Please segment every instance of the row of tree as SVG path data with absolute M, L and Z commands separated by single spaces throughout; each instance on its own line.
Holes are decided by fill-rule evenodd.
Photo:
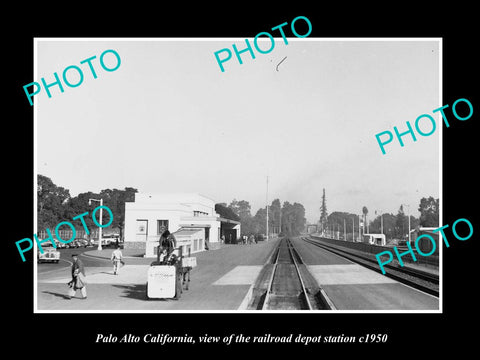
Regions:
M 74 197 L 71 196 L 69 190 L 57 185 L 49 178 L 38 174 L 37 181 L 37 202 L 38 220 L 37 224 L 39 231 L 48 228 L 52 230 L 62 221 L 69 221 L 79 230 L 83 229 L 82 221 L 72 221 L 72 219 L 90 209 L 89 214 L 98 206 L 99 202 L 93 202 L 89 205 L 89 199 L 103 199 L 103 204 L 109 207 L 114 216 L 113 223 L 109 228 L 118 230 L 123 237 L 125 214 L 125 202 L 132 202 L 138 190 L 129 186 L 122 190 L 114 189 L 103 189 L 99 193 L 89 192 L 81 193 Z M 279 199 L 274 199 L 268 209 L 269 221 L 269 233 L 282 233 L 290 235 L 296 235 L 304 231 L 306 222 L 304 206 L 298 203 L 291 204 L 287 200 L 282 206 Z M 266 234 L 267 210 L 263 208 L 259 209 L 253 217 L 251 213 L 251 207 L 248 201 L 242 200 L 238 201 L 234 199 L 229 205 L 222 203 L 216 204 L 215 210 L 222 217 L 241 222 L 242 235 L 247 234 Z M 91 216 L 84 216 L 84 220 L 88 229 L 96 229 Z
M 330 231 L 337 232 L 342 235 L 347 233 L 347 239 L 351 239 L 353 235 L 360 233 L 382 233 L 386 235 L 388 239 L 396 238 L 400 239 L 408 236 L 409 222 L 409 216 L 405 214 L 403 205 L 400 206 L 396 215 L 389 213 L 379 213 L 375 210 L 375 216 L 373 220 L 368 220 L 368 208 L 363 205 L 361 218 L 356 214 L 335 211 L 328 215 L 326 204 L 325 190 L 324 188 L 320 210 L 320 218 L 318 224 L 318 232 L 325 232 Z M 439 199 L 430 196 L 429 198 L 421 198 L 418 209 L 420 213 L 420 218 L 410 215 L 410 230 L 419 227 L 439 227 Z
M 282 206 L 279 199 L 275 199 L 268 207 L 268 233 L 287 235 L 297 235 L 305 231 L 306 220 L 305 215 L 305 209 L 303 205 L 296 202 L 292 204 L 286 200 Z M 237 201 L 235 198 L 229 205 L 222 203 L 216 204 L 215 210 L 221 216 L 228 219 L 236 220 L 241 222 L 241 235 L 258 234 L 267 234 L 267 207 L 261 208 L 252 216 L 251 211 L 251 206 L 248 201 L 243 200 Z
M 100 204 L 96 201 L 89 205 L 89 199 L 103 199 L 103 204 L 110 208 L 114 216 L 111 228 L 116 229 L 123 235 L 125 216 L 125 202 L 134 201 L 134 197 L 138 190 L 129 186 L 122 190 L 116 189 L 103 189 L 99 193 L 89 192 L 81 193 L 75 197 L 71 196 L 69 190 L 54 184 L 50 178 L 38 174 L 37 183 L 38 230 L 42 230 L 46 228 L 54 229 L 59 222 L 68 221 L 90 209 L 92 210 Z M 302 204 L 285 201 L 282 205 L 279 199 L 275 199 L 268 207 L 268 232 L 290 236 L 300 234 L 306 230 L 305 209 Z M 229 205 L 222 203 L 216 204 L 215 209 L 218 214 L 225 218 L 241 222 L 242 234 L 267 234 L 267 207 L 259 208 L 255 214 L 251 215 L 251 206 L 248 201 L 233 199 Z M 365 228 L 362 232 L 366 232 L 377 233 L 383 232 L 389 238 L 401 238 L 408 234 L 408 218 L 401 205 L 396 215 L 384 213 L 378 215 L 376 211 L 374 220 L 368 221 L 368 209 L 364 206 L 362 211 Z M 356 214 L 335 211 L 328 215 L 326 203 L 325 189 L 323 189 L 322 201 L 320 210 L 319 231 L 336 231 L 340 233 L 357 234 L 361 223 L 360 218 Z M 421 199 L 419 206 L 420 218 L 410 217 L 410 229 L 417 226 L 430 227 L 439 227 L 439 199 L 429 197 Z M 87 215 L 84 219 L 88 228 L 92 229 L 96 228 L 91 217 Z M 71 222 L 83 230 L 81 221 Z
M 134 201 L 134 195 L 138 190 L 127 186 L 124 190 L 114 189 L 105 189 L 100 191 L 100 193 L 89 192 L 81 193 L 74 197 L 71 196 L 69 190 L 54 184 L 50 178 L 39 174 L 37 178 L 37 209 L 38 217 L 37 225 L 39 231 L 48 228 L 53 231 L 57 224 L 63 221 L 69 221 L 80 230 L 84 228 L 80 220 L 72 221 L 73 218 L 83 213 L 90 208 L 89 215 L 100 203 L 95 201 L 89 205 L 89 199 L 103 200 L 103 205 L 107 206 L 113 213 L 113 221 L 109 228 L 119 230 L 121 237 L 124 228 L 125 214 L 125 202 L 129 202 Z M 91 216 L 83 217 L 88 229 L 95 229 L 98 227 L 94 224 Z M 110 221 L 107 217 L 105 222 Z M 98 211 L 96 215 L 98 218 Z

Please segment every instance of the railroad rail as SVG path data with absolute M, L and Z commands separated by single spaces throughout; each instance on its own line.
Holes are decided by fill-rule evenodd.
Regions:
M 440 276 L 411 268 L 391 265 L 383 265 L 388 270 L 384 276 L 389 277 L 397 281 L 405 284 L 434 296 L 439 296 L 439 277 Z M 316 240 L 306 237 L 301 238 L 306 242 L 329 251 L 377 272 L 381 273 L 377 260 L 365 254 L 364 255 L 350 250 L 342 249 L 339 247 L 324 243 L 321 243 L 321 240 Z
M 332 310 L 336 309 L 333 304 L 308 270 L 301 257 L 294 247 L 289 238 L 279 239 L 279 245 L 275 247 L 269 259 L 263 268 L 254 285 L 252 298 L 248 305 L 248 309 L 262 310 Z

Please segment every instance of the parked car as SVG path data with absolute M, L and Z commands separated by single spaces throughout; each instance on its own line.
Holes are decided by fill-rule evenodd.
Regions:
M 89 241 L 87 239 L 81 238 L 76 238 L 76 239 L 72 241 L 72 246 L 76 248 L 83 247 L 91 246 Z
M 107 238 L 102 238 L 102 247 L 109 247 L 113 244 L 115 244 L 115 242 L 112 243 L 111 239 Z M 93 246 L 98 247 L 98 239 L 95 239 L 93 242 Z
M 47 241 L 41 244 L 42 249 L 43 248 L 49 247 L 53 247 L 53 245 L 51 241 Z
M 109 246 L 115 246 L 120 240 L 120 235 L 116 233 L 111 233 L 103 236 L 102 239 L 106 241 L 108 247 Z
M 60 241 L 57 239 L 55 239 L 55 244 L 57 249 L 66 248 L 67 243 L 66 245 L 65 243 Z
M 91 240 L 86 239 L 82 239 L 83 246 L 86 248 L 89 247 L 93 246 L 93 242 L 89 241 Z
M 51 262 L 58 263 L 60 258 L 60 252 L 55 249 L 52 247 L 53 248 L 45 249 L 42 254 L 38 249 L 37 256 L 37 261 L 38 263 L 47 262 Z
M 71 249 L 72 248 L 79 248 L 80 246 L 80 244 L 78 240 L 76 239 L 74 240 L 69 243 Z

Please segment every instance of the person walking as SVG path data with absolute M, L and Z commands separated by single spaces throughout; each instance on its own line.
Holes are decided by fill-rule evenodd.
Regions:
M 82 295 L 82 299 L 87 299 L 86 278 L 85 269 L 82 261 L 79 259 L 77 254 L 72 254 L 73 264 L 72 262 L 71 270 L 72 280 L 68 284 L 70 287 L 68 294 L 68 300 L 75 296 L 77 290 L 80 290 Z
M 123 265 L 124 264 L 123 259 L 123 255 L 121 251 L 119 246 L 117 245 L 115 250 L 112 253 L 111 260 L 113 263 L 113 267 L 114 275 L 118 275 L 118 272 L 122 264 Z

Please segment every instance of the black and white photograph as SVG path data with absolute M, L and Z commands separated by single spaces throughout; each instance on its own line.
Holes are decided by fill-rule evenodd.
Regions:
M 36 39 L 37 71 L 44 91 L 35 96 L 36 108 L 37 231 L 41 240 L 49 236 L 43 229 L 51 229 L 53 241 L 45 241 L 48 252 L 37 251 L 37 260 L 47 260 L 52 252 L 60 255 L 56 265 L 43 261 L 37 265 L 37 311 L 305 311 L 441 311 L 439 237 L 435 230 L 440 226 L 441 162 L 441 114 L 432 111 L 441 107 L 441 39 L 363 39 L 275 38 L 273 42 L 266 37 L 251 43 L 243 39 Z M 67 294 L 65 285 L 71 278 L 72 254 L 77 254 L 87 278 L 88 296 Z M 213 53 L 223 48 L 239 57 L 223 63 L 223 73 Z M 112 212 L 102 211 L 101 227 L 94 224 L 93 211 L 100 203 Z M 111 262 L 116 247 L 124 262 L 117 270 Z M 85 228 L 80 219 L 71 220 L 85 211 Z M 376 259 L 375 255 L 387 251 L 385 258 Z M 62 74 L 57 85 L 53 73 Z
M 415 357 L 437 356 L 451 349 L 473 350 L 477 333 L 466 326 L 474 320 L 478 228 L 476 158 L 478 102 L 474 9 L 462 3 L 431 7 L 402 3 L 379 7 L 368 4 L 271 4 L 262 11 L 260 4 L 182 5 L 178 8 L 140 2 L 135 4 L 54 5 L 34 3 L 17 12 L 7 11 L 14 21 L 4 24 L 5 104 L 4 179 L 5 276 L 6 350 L 26 349 L 26 341 L 37 356 L 171 356 L 181 357 L 268 356 L 388 356 L 394 353 Z

